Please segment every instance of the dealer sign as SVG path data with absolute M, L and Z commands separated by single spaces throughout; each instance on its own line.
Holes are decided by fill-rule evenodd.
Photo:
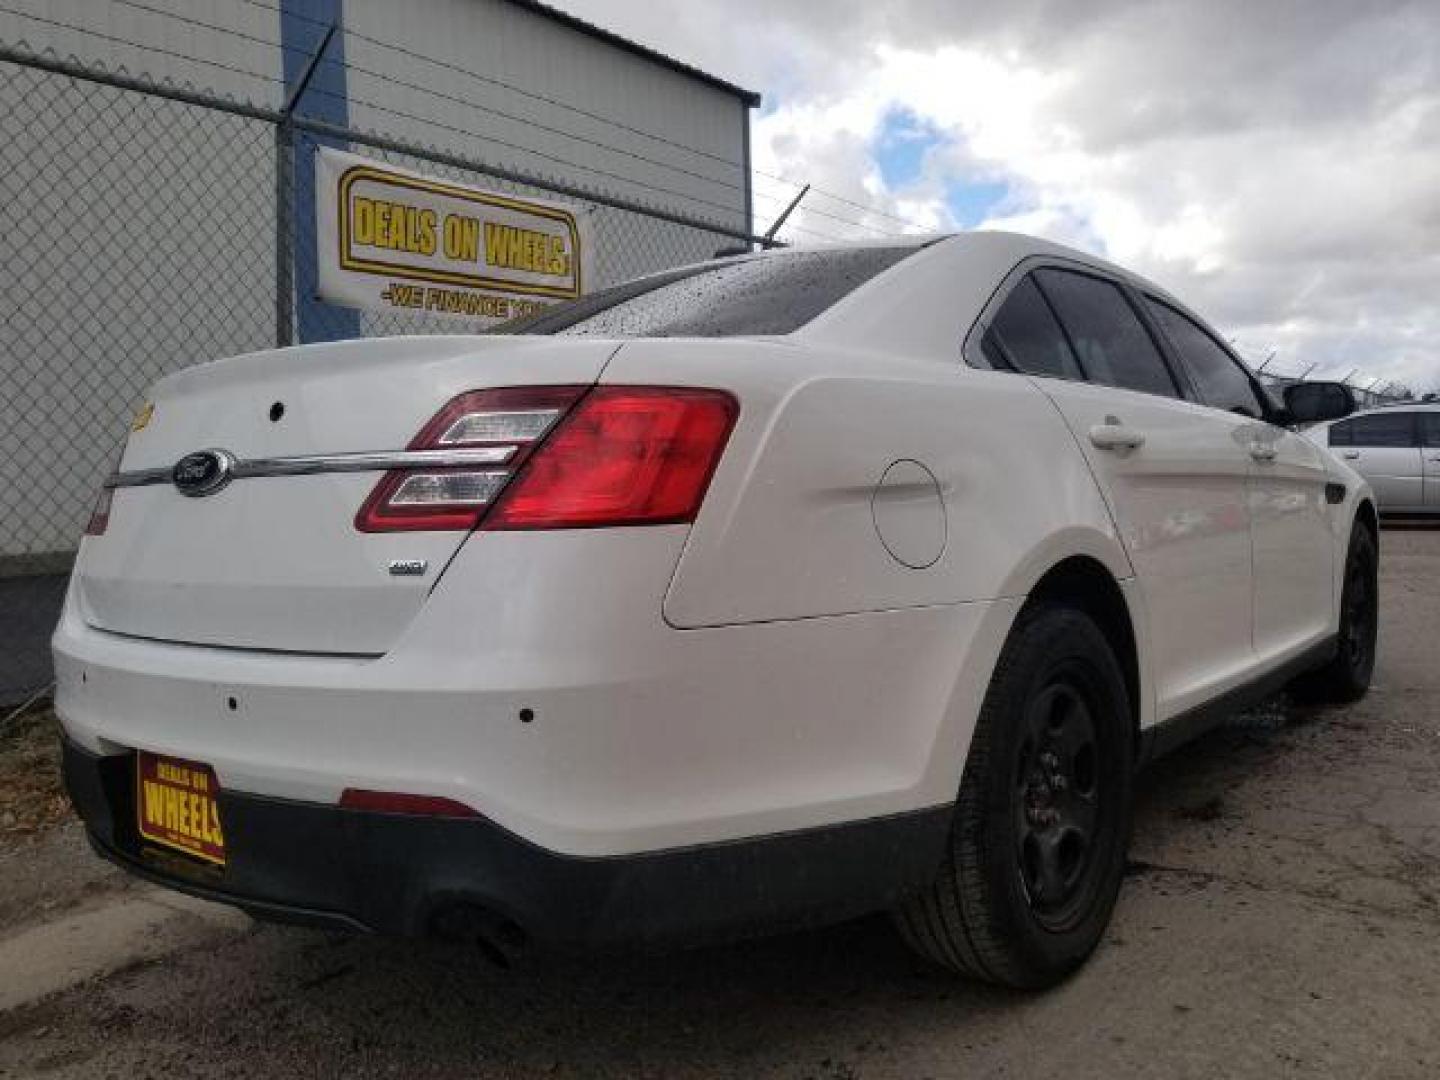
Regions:
M 528 314 L 554 303 L 579 297 L 587 287 L 590 274 L 589 216 L 585 211 L 555 203 L 492 192 L 433 178 L 325 147 L 315 149 L 319 298 L 333 303 L 376 311 L 448 316 L 489 325 Z

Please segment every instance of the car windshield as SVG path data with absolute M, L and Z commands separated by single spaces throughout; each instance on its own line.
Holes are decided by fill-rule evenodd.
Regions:
M 809 322 L 861 285 L 920 249 L 916 246 L 890 246 L 749 256 L 713 262 L 634 280 L 503 326 L 495 332 L 534 335 L 589 335 L 607 337 L 721 337 L 789 334 Z

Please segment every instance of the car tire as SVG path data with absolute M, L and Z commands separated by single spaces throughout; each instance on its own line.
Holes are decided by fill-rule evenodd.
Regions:
M 1303 702 L 1343 704 L 1356 701 L 1367 692 L 1373 675 L 1378 631 L 1378 544 L 1369 527 L 1357 519 L 1352 527 L 1342 591 L 1336 654 L 1325 665 L 1299 677 L 1290 685 L 1291 695 Z
M 1125 681 L 1112 649 L 1096 623 L 1082 612 L 1045 603 L 1024 609 L 1004 646 L 979 716 L 962 777 L 947 853 L 934 883 L 894 912 L 896 924 L 909 945 L 931 961 L 963 975 L 1015 988 L 1040 989 L 1062 981 L 1091 955 L 1109 922 L 1123 875 L 1132 811 L 1134 728 Z

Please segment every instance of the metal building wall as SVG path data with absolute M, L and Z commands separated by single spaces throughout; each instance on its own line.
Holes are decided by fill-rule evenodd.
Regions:
M 83 63 L 189 86 L 244 101 L 273 106 L 279 103 L 280 63 L 276 48 L 264 42 L 279 40 L 279 0 L 251 3 L 240 0 L 144 0 L 144 7 L 131 7 L 94 0 L 7 0 L 0 12 L 0 40 L 61 58 L 74 57 Z M 222 35 L 168 16 L 168 12 L 235 30 L 236 34 Z
M 348 39 L 350 119 L 354 127 L 394 132 L 403 128 L 411 138 L 538 176 L 562 178 L 654 205 L 677 209 L 735 227 L 748 228 L 746 198 L 748 104 L 738 95 L 583 32 L 530 7 L 505 0 L 345 0 L 346 26 L 356 34 Z M 419 63 L 366 39 L 400 47 L 448 66 Z

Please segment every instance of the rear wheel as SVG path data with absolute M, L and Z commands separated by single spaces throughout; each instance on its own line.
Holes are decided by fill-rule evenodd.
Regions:
M 1358 519 L 1353 526 L 1347 555 L 1335 656 L 1325 665 L 1298 678 L 1289 689 L 1302 701 L 1321 703 L 1347 703 L 1360 699 L 1369 688 L 1375 663 L 1378 628 L 1378 552 L 1374 534 Z
M 1114 655 L 1097 625 L 1082 612 L 1043 604 L 1023 612 L 1004 647 L 976 726 L 963 777 L 947 856 L 934 883 L 896 912 L 897 925 L 910 945 L 931 960 L 965 975 L 1019 988 L 1039 988 L 1054 984 L 1078 967 L 1094 949 L 1110 919 L 1122 876 L 1131 816 L 1133 745 L 1131 716 L 1124 680 Z

